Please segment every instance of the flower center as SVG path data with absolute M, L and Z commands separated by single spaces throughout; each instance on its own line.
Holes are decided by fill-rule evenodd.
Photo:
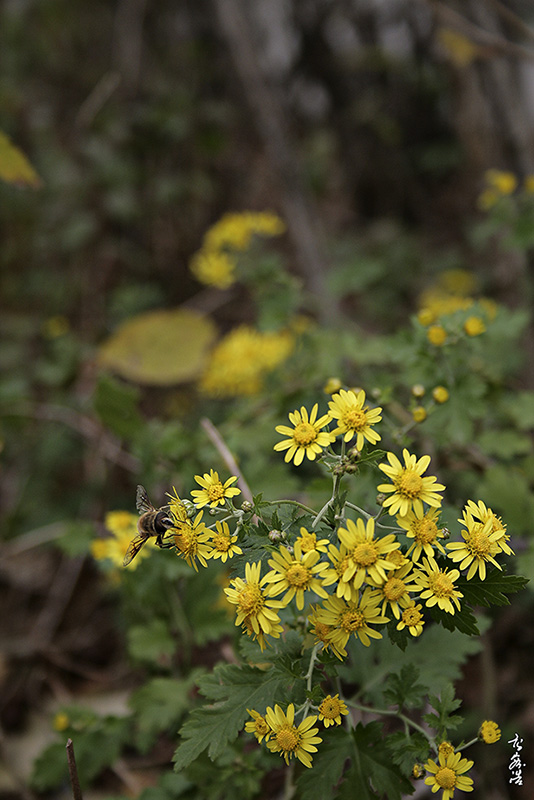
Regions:
M 357 545 L 352 554 L 353 561 L 360 567 L 366 567 L 375 563 L 378 557 L 377 549 L 375 544 L 367 542 Z
M 300 737 L 295 727 L 286 726 L 276 733 L 276 740 L 281 749 L 287 752 L 296 750 L 298 746 Z
M 180 552 L 190 554 L 196 554 L 198 547 L 198 543 L 196 537 L 191 529 L 184 525 L 183 525 L 180 533 L 174 536 L 174 542 L 176 547 Z
M 299 539 L 301 546 L 301 552 L 306 553 L 316 549 L 316 543 L 317 543 L 315 534 L 303 534 Z
M 404 468 L 402 472 L 394 482 L 399 493 L 409 498 L 415 498 L 420 496 L 423 486 L 423 481 L 420 475 L 415 470 Z
M 216 501 L 222 499 L 224 496 L 224 488 L 221 482 L 217 482 L 208 488 L 207 492 L 210 502 Z
M 420 611 L 415 608 L 409 608 L 404 611 L 402 615 L 402 619 L 405 624 L 410 627 L 416 625 L 420 623 L 422 619 L 422 615 Z
M 429 584 L 433 594 L 439 597 L 448 597 L 452 595 L 454 590 L 454 586 L 449 576 L 442 572 L 431 575 L 429 578 Z
M 486 533 L 481 530 L 483 524 L 480 524 L 480 527 L 471 531 L 466 543 L 467 548 L 472 555 L 476 557 L 482 557 L 488 554 L 491 549 L 491 543 Z
M 441 767 L 436 774 L 435 778 L 436 782 L 441 788 L 446 789 L 453 789 L 456 784 L 456 774 L 453 770 L 448 767 Z
M 313 426 L 309 423 L 301 422 L 295 428 L 293 435 L 293 439 L 299 446 L 306 447 L 315 441 L 317 437 L 317 432 Z
M 335 565 L 335 570 L 341 580 L 343 575 L 346 570 L 350 565 L 350 557 L 347 555 Z
M 342 614 L 340 627 L 346 632 L 352 632 L 365 626 L 365 618 L 363 612 L 356 610 L 348 610 Z
M 340 708 L 339 701 L 334 698 L 330 698 L 323 701 L 319 707 L 319 710 L 324 717 L 328 719 L 335 719 L 340 713 Z
M 242 613 L 246 616 L 258 613 L 263 607 L 265 601 L 259 586 L 257 585 L 247 585 L 244 589 L 240 591 L 237 604 Z
M 437 537 L 438 533 L 438 529 L 436 523 L 432 520 L 424 518 L 414 523 L 413 528 L 414 537 L 420 544 L 433 543 Z
M 384 587 L 383 591 L 386 598 L 391 601 L 397 601 L 405 593 L 406 589 L 404 582 L 401 579 L 394 577 L 389 578 Z
M 227 552 L 231 545 L 229 538 L 223 534 L 215 534 L 213 538 L 213 545 L 215 549 L 221 552 Z
M 331 626 L 320 622 L 316 622 L 313 631 L 316 637 L 325 644 L 329 640 L 331 632 Z
M 346 427 L 353 430 L 358 431 L 362 430 L 367 425 L 367 417 L 365 411 L 356 409 L 348 409 L 343 415 L 342 420 Z
M 306 567 L 299 563 L 295 563 L 289 567 L 289 568 L 286 572 L 286 580 L 292 585 L 298 587 L 302 587 L 307 585 L 312 575 L 311 571 Z

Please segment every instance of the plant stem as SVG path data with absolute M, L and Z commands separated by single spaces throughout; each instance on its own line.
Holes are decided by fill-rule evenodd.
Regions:
M 313 514 L 315 513 L 314 509 L 310 508 L 299 502 L 294 500 L 284 499 L 286 500 L 268 501 L 262 501 L 262 505 L 277 505 L 286 504 L 293 505 L 303 510 L 308 513 Z
M 407 725 L 415 729 L 425 737 L 436 752 L 438 751 L 433 737 L 418 724 L 401 712 L 388 709 L 380 709 L 361 705 L 352 701 L 347 700 L 346 703 L 352 707 L 364 712 L 380 715 L 389 716 L 394 716 L 403 721 Z

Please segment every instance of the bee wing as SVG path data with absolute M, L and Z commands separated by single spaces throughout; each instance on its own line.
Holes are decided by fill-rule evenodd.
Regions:
M 138 485 L 136 491 L 136 507 L 139 514 L 142 514 L 148 511 L 156 511 L 155 507 L 151 504 L 146 491 L 142 485 Z
M 124 557 L 123 564 L 124 567 L 128 566 L 133 559 L 137 554 L 146 541 L 146 537 L 143 535 L 138 535 L 131 541 Z

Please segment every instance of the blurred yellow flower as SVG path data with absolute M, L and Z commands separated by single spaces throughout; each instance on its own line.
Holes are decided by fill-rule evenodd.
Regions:
M 436 324 L 429 327 L 427 331 L 427 338 L 430 343 L 437 347 L 442 346 L 445 342 L 447 338 L 447 333 L 445 329 L 440 324 Z
M 474 337 L 483 333 L 487 330 L 484 322 L 481 317 L 477 316 L 470 316 L 464 323 L 464 329 L 468 336 Z

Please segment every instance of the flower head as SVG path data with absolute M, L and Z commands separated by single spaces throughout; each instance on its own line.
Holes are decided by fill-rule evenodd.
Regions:
M 317 540 L 317 537 L 315 533 L 308 532 L 306 528 L 302 527 L 300 529 L 300 535 L 296 540 L 296 544 L 298 542 L 302 553 L 306 553 L 312 550 L 315 550 L 321 553 L 326 553 L 328 548 L 329 543 L 329 539 L 323 539 Z
M 197 560 L 205 567 L 207 567 L 207 561 L 212 555 L 212 548 L 210 543 L 211 533 L 202 521 L 203 512 L 201 510 L 194 520 L 187 519 L 180 522 L 180 526 L 178 532 L 173 535 L 174 546 L 179 555 L 191 566 L 198 572 Z
M 237 554 L 242 554 L 242 549 L 236 544 L 238 537 L 230 533 L 228 524 L 224 521 L 216 520 L 216 532 L 212 534 L 212 539 L 211 544 L 213 549 L 211 550 L 210 557 L 216 559 L 220 558 L 223 563 Z
M 437 385 L 432 391 L 432 395 L 435 402 L 439 404 L 442 404 L 448 401 L 449 397 L 449 392 L 447 388 L 441 385 Z
M 127 511 L 118 510 L 106 513 L 104 524 L 111 536 L 96 538 L 91 542 L 91 554 L 98 561 L 109 561 L 116 566 L 122 566 L 125 552 L 132 541 L 138 534 L 137 526 L 138 516 Z M 137 557 L 128 564 L 128 569 L 136 569 L 142 559 L 149 555 L 153 545 L 152 540 L 148 539 L 145 546 L 140 549 Z
M 481 334 L 486 331 L 486 326 L 484 322 L 480 316 L 472 315 L 466 319 L 463 326 L 465 331 L 468 336 L 473 337 Z
M 501 731 L 496 722 L 489 720 L 485 720 L 481 725 L 478 734 L 480 740 L 488 744 L 496 743 L 501 737 Z
M 195 254 L 191 260 L 189 265 L 191 273 L 200 283 L 221 289 L 225 289 L 232 285 L 235 281 L 236 261 L 227 253 L 212 249 L 202 249 Z
M 312 613 L 307 617 L 311 627 L 310 631 L 314 645 L 322 643 L 324 651 L 330 649 L 338 659 L 342 660 L 347 654 L 346 650 L 342 647 L 337 645 L 334 640 L 336 633 L 335 626 L 320 621 L 319 616 L 321 609 L 317 606 L 312 606 Z
M 422 605 L 413 602 L 403 610 L 400 620 L 396 627 L 400 631 L 407 627 L 411 635 L 416 637 L 420 636 L 423 630 L 424 620 L 422 612 Z
M 454 605 L 460 611 L 459 598 L 463 597 L 462 593 L 457 590 L 454 585 L 460 574 L 458 570 L 440 570 L 435 560 L 424 558 L 422 569 L 414 570 L 414 577 L 417 588 L 421 590 L 420 598 L 426 601 L 426 606 L 431 607 L 437 604 L 439 608 L 454 615 L 455 611 Z
M 209 504 L 213 509 L 219 504 L 224 505 L 226 498 L 230 498 L 240 494 L 240 489 L 231 486 L 237 480 L 237 476 L 233 476 L 227 479 L 224 484 L 220 481 L 218 472 L 210 468 L 210 473 L 205 473 L 202 477 L 196 474 L 195 481 L 203 488 L 200 490 L 193 490 L 191 493 L 194 499 L 195 505 L 199 508 Z
M 453 798 L 455 789 L 465 792 L 473 791 L 473 780 L 463 774 L 473 767 L 474 762 L 461 757 L 461 753 L 453 753 L 446 756 L 441 753 L 439 755 L 439 765 L 430 758 L 424 766 L 428 773 L 432 773 L 425 780 L 426 784 L 432 787 L 432 793 L 443 789 L 442 800 L 450 800 Z
M 369 646 L 371 638 L 380 639 L 383 635 L 370 626 L 378 624 L 384 624 L 390 620 L 381 615 L 379 607 L 380 597 L 368 586 L 357 602 L 348 602 L 336 596 L 332 596 L 325 600 L 317 614 L 317 620 L 331 626 L 332 630 L 331 641 L 342 653 L 352 633 L 365 646 Z
M 513 555 L 514 553 L 507 543 L 510 537 L 506 532 L 506 526 L 496 514 L 481 501 L 477 503 L 469 500 L 463 512 L 463 519 L 459 520 L 460 522 L 468 527 L 472 522 L 477 520 L 482 523 L 486 523 L 489 519 L 491 522 L 491 528 L 493 533 L 498 532 L 499 536 L 496 540 L 499 550 L 509 555 Z
M 447 333 L 443 326 L 439 324 L 432 324 L 427 330 L 427 338 L 430 343 L 435 346 L 438 347 L 442 346 L 445 342 L 447 338 Z
M 247 709 L 247 711 L 253 719 L 245 723 L 245 732 L 252 733 L 256 736 L 257 741 L 261 743 L 264 738 L 268 740 L 272 732 L 272 731 L 264 716 L 253 709 Z
M 322 585 L 321 573 L 328 568 L 325 562 L 318 563 L 320 559 L 320 553 L 314 549 L 302 554 L 300 543 L 296 540 L 293 554 L 285 546 L 281 546 L 278 553 L 274 554 L 272 559 L 268 562 L 272 569 L 265 577 L 265 581 L 271 584 L 267 592 L 268 596 L 275 596 L 285 591 L 285 594 L 281 602 L 285 607 L 296 596 L 297 609 L 302 610 L 304 606 L 304 593 L 309 590 L 322 597 L 328 596 Z
M 265 645 L 265 635 L 270 635 L 278 639 L 282 630 L 278 613 L 274 609 L 285 606 L 282 602 L 270 599 L 266 595 L 265 589 L 266 577 L 261 578 L 261 560 L 253 564 L 249 563 L 245 564 L 245 578 L 238 577 L 230 581 L 230 587 L 223 589 L 230 603 L 236 605 L 236 625 L 242 625 L 247 634 L 258 640 L 262 651 Z
M 346 443 L 356 436 L 356 448 L 361 451 L 366 440 L 374 445 L 382 438 L 371 427 L 381 421 L 381 408 L 369 409 L 365 404 L 365 392 L 361 389 L 357 394 L 351 390 L 341 389 L 339 393 L 333 395 L 332 399 L 329 403 L 329 412 L 331 417 L 338 421 L 338 426 L 332 431 L 333 435 L 343 434 Z
M 395 536 L 391 534 L 380 538 L 375 538 L 375 520 L 371 518 L 365 523 L 359 518 L 355 524 L 352 520 L 347 520 L 347 529 L 342 528 L 338 529 L 338 537 L 349 553 L 348 564 L 342 578 L 345 583 L 352 582 L 355 589 L 359 589 L 368 575 L 375 584 L 380 584 L 386 580 L 386 572 L 394 568 L 395 564 L 387 560 L 389 554 L 400 547 L 400 543 L 395 540 Z
M 318 707 L 319 715 L 319 720 L 323 722 L 324 726 L 327 727 L 334 725 L 341 725 L 342 721 L 342 715 L 348 715 L 348 710 L 344 701 L 339 699 L 339 693 L 334 696 L 327 695 Z
M 444 536 L 443 529 L 438 528 L 438 522 L 440 513 L 439 509 L 433 508 L 429 509 L 425 512 L 422 507 L 414 511 L 410 511 L 404 516 L 397 516 L 397 524 L 401 527 L 406 530 L 407 537 L 414 540 L 407 552 L 415 562 L 419 561 L 422 553 L 433 558 L 435 546 L 443 555 L 445 551 L 438 539 Z
M 294 717 L 295 713 L 293 704 L 289 704 L 286 714 L 278 704 L 273 708 L 267 707 L 265 718 L 273 733 L 266 745 L 273 752 L 278 752 L 288 764 L 291 758 L 296 757 L 307 767 L 312 767 L 312 758 L 310 754 L 317 751 L 316 745 L 323 740 L 317 736 L 318 728 L 313 728 L 318 716 L 308 716 L 296 727 Z
M 388 605 L 398 621 L 401 614 L 401 610 L 413 604 L 409 593 L 417 590 L 413 584 L 412 563 L 409 562 L 398 569 L 388 572 L 386 578 L 385 582 L 376 583 L 370 578 L 368 578 L 369 585 L 376 587 L 383 601 L 382 608 L 382 614 L 386 614 Z
M 486 563 L 490 562 L 499 569 L 502 569 L 494 557 L 499 551 L 498 541 L 502 534 L 498 531 L 493 531 L 491 519 L 488 519 L 485 523 L 475 520 L 468 511 L 461 522 L 466 526 L 467 530 L 462 532 L 463 542 L 456 542 L 447 544 L 447 548 L 451 551 L 448 555 L 451 560 L 459 564 L 460 571 L 468 568 L 467 580 L 473 578 L 478 571 L 480 579 L 484 580 L 486 576 Z
M 444 485 L 437 483 L 437 479 L 433 476 L 421 477 L 430 464 L 430 456 L 425 455 L 418 459 L 405 448 L 403 452 L 404 466 L 392 452 L 387 453 L 389 464 L 379 464 L 378 466 L 392 482 L 391 484 L 380 484 L 377 491 L 392 494 L 383 503 L 391 515 L 397 515 L 406 516 L 411 509 L 415 511 L 422 511 L 424 503 L 436 508 L 441 505 L 442 499 L 438 492 L 445 489 Z
M 276 426 L 276 431 L 288 437 L 273 446 L 276 451 L 288 450 L 284 458 L 287 463 L 293 459 L 296 466 L 301 464 L 305 456 L 310 460 L 314 460 L 318 454 L 334 440 L 331 433 L 322 430 L 331 420 L 330 414 L 326 414 L 317 419 L 318 404 L 314 404 L 310 415 L 303 405 L 300 411 L 296 410 L 289 414 L 289 419 L 294 427 L 292 428 L 284 425 Z

